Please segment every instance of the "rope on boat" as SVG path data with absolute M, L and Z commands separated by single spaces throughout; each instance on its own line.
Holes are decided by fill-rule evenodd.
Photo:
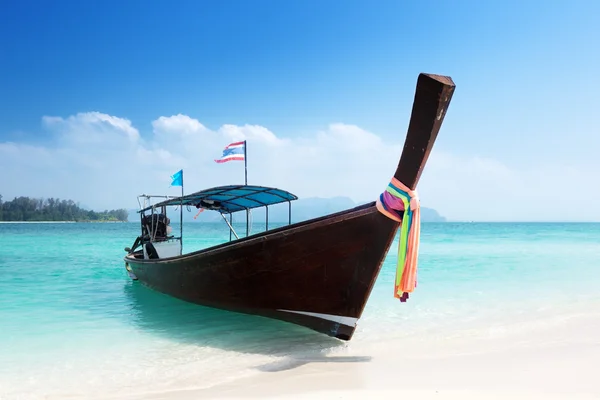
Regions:
M 401 302 L 405 302 L 416 287 L 417 281 L 417 264 L 420 239 L 420 202 L 416 190 L 412 190 L 395 178 L 392 178 L 386 189 L 379 197 L 376 201 L 376 207 L 383 214 L 389 218 L 400 223 L 401 225 L 398 253 L 398 257 L 394 291 L 394 297 L 399 298 Z

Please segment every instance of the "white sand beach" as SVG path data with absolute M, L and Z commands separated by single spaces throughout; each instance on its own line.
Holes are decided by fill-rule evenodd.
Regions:
M 147 400 L 238 399 L 379 399 L 388 398 L 443 399 L 600 399 L 600 308 L 588 312 L 530 321 L 491 325 L 487 328 L 470 331 L 445 339 L 442 332 L 433 337 L 389 341 L 366 345 L 351 343 L 341 352 L 320 357 L 287 360 L 257 367 L 261 372 L 256 376 L 205 389 L 149 394 L 134 398 Z

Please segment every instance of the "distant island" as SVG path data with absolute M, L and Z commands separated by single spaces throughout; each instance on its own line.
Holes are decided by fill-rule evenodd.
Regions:
M 292 202 L 292 222 L 299 222 L 333 213 L 357 206 L 364 203 L 358 203 L 347 197 L 341 197 L 324 198 L 312 197 L 300 199 Z M 222 218 L 217 212 L 204 212 L 198 215 L 197 220 L 192 217 L 197 214 L 198 210 L 194 207 L 190 207 L 189 213 L 185 206 L 183 216 L 184 222 L 222 222 Z M 289 214 L 288 203 L 274 205 L 269 207 L 269 222 L 278 223 L 284 223 L 288 222 Z M 440 215 L 436 210 L 429 208 L 421 207 L 421 220 L 424 222 L 446 222 L 446 218 Z M 263 223 L 265 219 L 265 209 L 263 207 L 252 210 L 252 221 Z M 138 222 L 140 217 L 136 210 L 132 209 L 129 212 L 129 222 Z M 167 210 L 170 219 L 174 222 L 179 222 L 179 211 Z M 233 221 L 239 223 L 245 220 L 245 212 L 234 213 Z
M 10 201 L 3 202 L 0 194 L 0 222 L 50 222 L 54 221 L 81 222 L 139 222 L 139 215 L 136 210 L 117 209 L 98 212 L 83 208 L 72 200 L 63 200 L 52 198 L 45 199 L 24 197 L 17 197 Z M 347 197 L 320 198 L 315 197 L 309 197 L 292 202 L 292 222 L 298 222 L 340 211 L 360 205 Z M 198 212 L 195 208 L 190 208 L 189 213 L 186 206 L 183 213 L 185 222 L 222 222 L 222 218 L 218 213 L 212 212 L 201 213 L 196 220 L 192 217 Z M 284 203 L 269 207 L 269 221 L 275 223 L 283 223 L 288 221 L 289 216 L 288 204 Z M 446 222 L 446 218 L 442 216 L 434 209 L 421 207 L 421 221 L 426 222 Z M 264 222 L 265 216 L 264 207 L 252 210 L 252 220 L 258 222 Z M 179 212 L 171 210 L 167 213 L 173 222 L 179 222 Z M 245 221 L 245 213 L 234 213 L 234 222 Z
M 126 209 L 108 210 L 101 212 L 83 209 L 72 200 L 63 200 L 51 198 L 45 199 L 41 199 L 25 197 L 17 197 L 10 201 L 3 202 L 0 194 L 0 221 L 23 222 L 71 221 L 76 222 L 128 222 L 128 213 Z

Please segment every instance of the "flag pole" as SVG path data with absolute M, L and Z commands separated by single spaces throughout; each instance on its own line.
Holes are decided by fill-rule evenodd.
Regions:
M 246 140 L 244 140 L 244 152 L 245 170 L 245 185 L 247 185 L 247 155 L 246 146 L 247 148 Z
M 181 171 L 181 187 L 180 210 L 180 254 L 183 254 L 183 243 L 182 245 L 183 239 L 182 233 L 183 221 L 183 216 L 182 218 L 183 212 L 182 214 L 183 208 L 183 197 L 184 193 L 183 178 L 183 168 Z
M 245 139 L 244 142 L 244 152 L 245 172 L 245 185 L 247 185 L 247 143 Z M 246 208 L 246 238 L 249 234 L 249 210 L 250 209 Z

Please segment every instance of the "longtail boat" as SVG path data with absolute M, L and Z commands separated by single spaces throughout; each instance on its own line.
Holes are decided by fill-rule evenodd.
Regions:
M 393 295 L 404 302 L 416 286 L 416 272 L 419 238 L 419 201 L 415 190 L 445 116 L 455 88 L 451 77 L 419 73 L 407 135 L 397 168 L 389 184 L 382 181 L 382 193 L 375 201 L 336 213 L 296 223 L 291 222 L 291 205 L 297 196 L 278 188 L 248 185 L 232 185 L 216 187 L 177 197 L 166 197 L 157 203 L 140 207 L 141 233 L 131 248 L 126 248 L 125 267 L 131 278 L 155 290 L 192 303 L 237 312 L 258 315 L 294 323 L 342 340 L 351 340 L 383 262 L 400 227 L 398 267 Z M 219 212 L 230 230 L 230 241 L 183 255 L 182 235 L 173 235 L 166 212 L 167 207 L 179 207 L 180 212 L 185 205 Z M 287 202 L 289 209 L 289 220 L 287 225 L 268 230 L 268 206 Z M 248 235 L 248 210 L 265 207 L 267 231 Z M 232 213 L 246 210 L 246 237 L 240 237 L 231 224 Z

